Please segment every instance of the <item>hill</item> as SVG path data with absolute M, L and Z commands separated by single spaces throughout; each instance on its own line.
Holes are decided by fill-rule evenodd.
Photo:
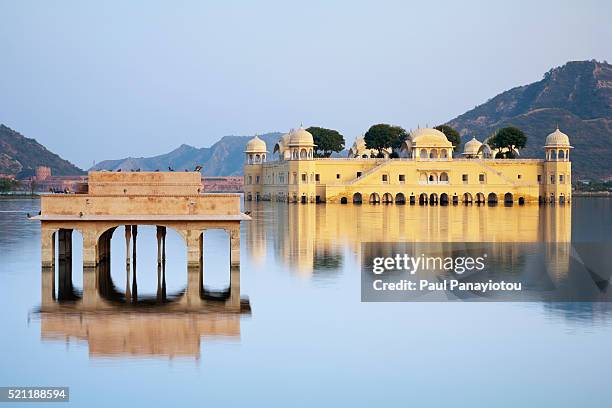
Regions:
M 46 166 L 51 168 L 53 175 L 80 175 L 85 173 L 81 169 L 52 152 L 48 150 L 34 139 L 28 138 L 4 125 L 0 125 L 0 173 L 16 175 L 19 178 L 25 178 L 33 175 L 37 166 Z
M 253 136 L 225 136 L 210 147 L 204 148 L 198 148 L 184 144 L 169 153 L 147 158 L 143 157 L 137 158 L 129 158 L 114 160 L 106 160 L 96 164 L 90 170 L 116 170 L 121 169 L 125 170 L 138 169 L 145 171 L 166 170 L 169 166 L 176 170 L 193 169 L 199 165 L 203 166 L 202 174 L 206 176 L 224 176 L 241 175 L 244 162 L 244 150 L 247 143 Z M 278 133 L 270 133 L 258 136 L 267 143 L 270 154 L 274 145 L 282 134 Z
M 570 136 L 570 140 L 575 149 L 572 153 L 574 178 L 602 178 L 612 175 L 612 99 L 612 65 L 595 61 L 574 61 L 548 71 L 540 81 L 511 89 L 496 96 L 485 103 L 449 121 L 449 125 L 457 129 L 461 134 L 464 142 L 473 135 L 481 141 L 497 129 L 506 126 L 515 126 L 520 128 L 528 135 L 528 146 L 520 153 L 525 157 L 542 157 L 545 137 L 557 127 Z

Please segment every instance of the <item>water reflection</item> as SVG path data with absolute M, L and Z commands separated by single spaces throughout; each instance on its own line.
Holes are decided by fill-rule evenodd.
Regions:
M 313 206 L 293 205 L 270 202 L 246 202 L 245 207 L 251 212 L 253 220 L 245 224 L 248 255 L 254 263 L 264 263 L 267 252 L 267 246 L 271 246 L 278 261 L 300 274 L 308 276 L 319 273 L 332 273 L 342 268 L 345 247 L 358 259 L 362 242 L 571 242 L 572 212 L 570 206 L 537 206 L 531 205 L 507 207 L 501 206 L 426 206 L 394 205 L 337 205 L 333 204 Z
M 203 286 L 203 271 L 201 267 L 187 267 L 189 286 L 174 293 L 167 293 L 165 258 L 157 267 L 157 290 L 153 296 L 138 295 L 136 262 L 126 264 L 126 292 L 118 290 L 112 279 L 110 256 L 105 257 L 96 268 L 83 268 L 83 291 L 75 290 L 72 281 L 72 259 L 70 240 L 59 240 L 64 246 L 59 248 L 57 271 L 53 268 L 42 268 L 42 296 L 39 314 L 41 325 L 41 338 L 45 341 L 87 341 L 90 357 L 192 357 L 198 359 L 201 353 L 200 344 L 202 338 L 218 338 L 240 340 L 241 316 L 250 315 L 250 301 L 240 296 L 239 267 L 230 268 L 230 285 L 226 290 L 212 291 Z
M 610 276 L 588 276 L 588 268 L 576 263 L 576 247 L 584 254 L 590 245 L 575 245 L 583 241 L 612 242 L 612 230 L 609 201 L 585 200 L 577 199 L 579 225 L 573 225 L 573 207 L 568 205 L 545 206 L 531 205 L 506 207 L 502 206 L 423 206 L 397 205 L 289 205 L 271 202 L 246 202 L 245 206 L 251 213 L 253 220 L 245 225 L 248 256 L 253 263 L 265 263 L 270 255 L 289 272 L 315 280 L 339 280 L 346 264 L 357 265 L 351 277 L 358 280 L 362 246 L 364 242 L 384 243 L 437 242 L 445 243 L 466 242 L 516 243 L 516 245 L 498 245 L 499 253 L 494 254 L 497 260 L 511 268 L 545 268 L 549 281 L 537 282 L 541 291 L 541 302 L 531 305 L 545 310 L 549 314 L 575 321 L 585 322 L 609 318 L 612 309 L 607 302 Z M 579 291 L 581 296 L 573 298 L 584 303 L 554 301 L 561 298 L 572 298 L 573 291 Z M 556 296 L 547 295 L 546 285 L 557 287 Z M 545 248 L 537 254 L 531 253 L 529 248 Z M 597 262 L 605 263 L 609 257 L 600 256 Z M 543 243 L 529 246 L 520 243 Z M 600 270 L 608 268 L 599 265 Z

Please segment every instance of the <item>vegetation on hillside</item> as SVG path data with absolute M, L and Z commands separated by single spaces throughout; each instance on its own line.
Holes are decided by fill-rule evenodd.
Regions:
M 542 80 L 528 85 L 517 87 L 496 96 L 485 103 L 446 123 L 457 129 L 462 136 L 475 137 L 482 141 L 497 129 L 509 126 L 520 128 L 524 133 L 529 135 L 530 143 L 520 152 L 522 157 L 544 158 L 543 146 L 547 135 L 555 130 L 557 126 L 570 137 L 570 142 L 576 148 L 572 151 L 573 177 L 597 179 L 612 176 L 612 161 L 609 157 L 612 153 L 612 65 L 595 61 L 574 61 L 551 70 L 545 74 Z
M 51 168 L 53 175 L 80 175 L 84 173 L 82 170 L 48 150 L 34 139 L 24 137 L 23 135 L 3 125 L 0 125 L 0 173 L 11 174 L 16 176 L 21 179 L 34 175 L 36 167 L 41 166 L 46 166 Z
M 10 179 L 6 178 L 0 178 L 0 193 L 4 193 L 17 190 L 18 186 L 19 188 L 19 183 L 15 180 Z

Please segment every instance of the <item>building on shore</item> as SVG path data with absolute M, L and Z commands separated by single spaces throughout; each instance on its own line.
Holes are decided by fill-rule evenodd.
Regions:
M 243 191 L 243 177 L 239 176 L 203 176 L 202 181 L 203 191 L 210 193 L 239 193 Z
M 244 191 L 246 200 L 266 200 L 308 203 L 326 202 L 339 203 L 455 204 L 462 203 L 517 203 L 536 202 L 563 203 L 571 201 L 571 179 L 570 144 L 568 136 L 558 129 L 547 136 L 542 159 L 494 159 L 497 151 L 475 139 L 468 141 L 459 157 L 454 157 L 453 146 L 443 133 L 435 129 L 423 128 L 413 131 L 402 146 L 400 158 L 371 158 L 371 151 L 365 151 L 365 144 L 356 142 L 347 158 L 316 158 L 313 137 L 307 130 L 300 128 L 283 135 L 273 149 L 276 160 L 269 161 L 266 143 L 257 137 L 250 140 L 245 148 Z

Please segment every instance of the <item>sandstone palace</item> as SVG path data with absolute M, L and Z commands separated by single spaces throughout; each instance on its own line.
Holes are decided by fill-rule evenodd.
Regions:
M 315 146 L 312 135 L 302 127 L 282 136 L 269 155 L 265 142 L 256 136 L 248 142 L 245 152 L 244 189 L 246 200 L 267 200 L 308 203 L 324 202 L 339 203 L 366 203 L 427 204 L 490 203 L 523 204 L 529 202 L 565 203 L 571 201 L 571 170 L 569 137 L 558 129 L 547 136 L 542 159 L 495 159 L 495 150 L 473 138 L 464 145 L 464 150 L 460 155 L 454 154 L 452 144 L 441 131 L 429 128 L 416 129 L 402 145 L 400 158 L 389 158 L 389 152 L 384 152 L 385 158 L 376 158 L 366 147 L 363 138 L 358 138 L 350 150 L 347 158 L 314 158 Z M 274 155 L 275 160 L 267 160 Z

